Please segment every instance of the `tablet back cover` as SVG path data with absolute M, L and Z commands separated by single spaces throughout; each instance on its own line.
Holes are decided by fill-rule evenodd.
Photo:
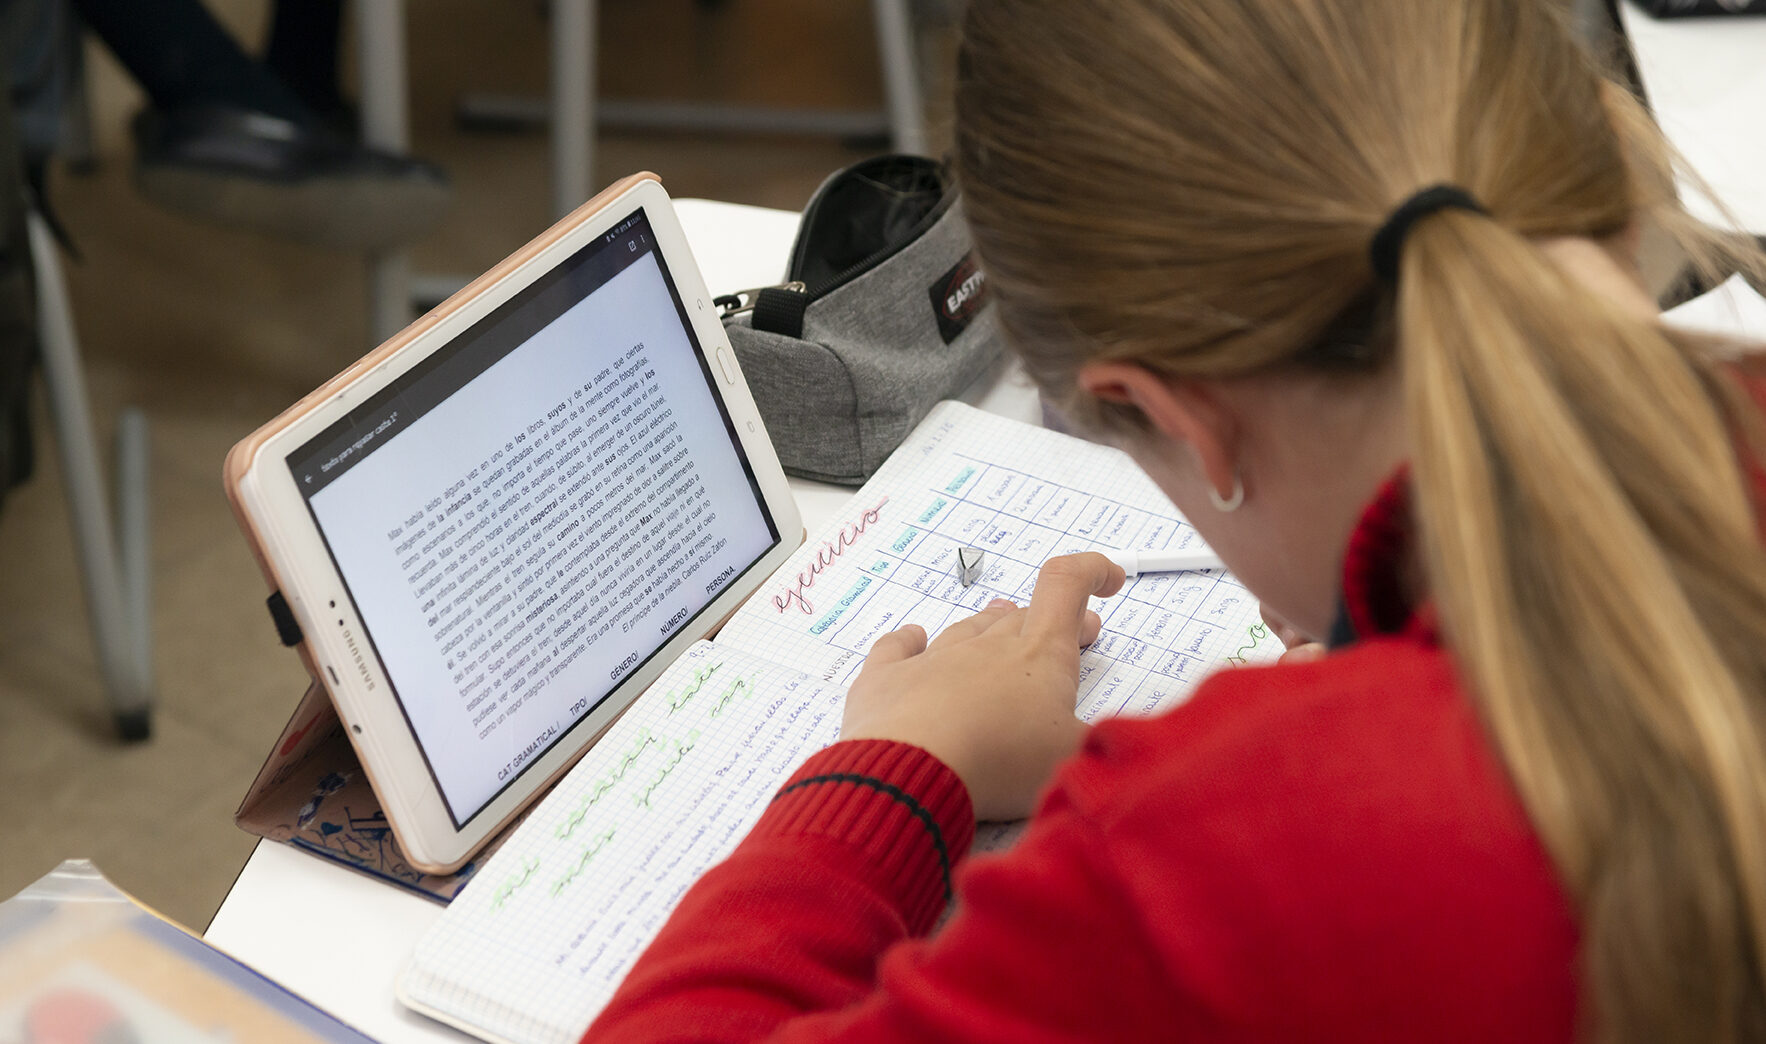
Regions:
M 401 851 L 379 802 L 323 686 L 312 682 L 235 815 L 235 823 L 251 834 L 291 845 L 440 902 L 450 901 L 526 815 L 505 826 L 470 861 L 451 875 L 428 874 L 412 866 Z

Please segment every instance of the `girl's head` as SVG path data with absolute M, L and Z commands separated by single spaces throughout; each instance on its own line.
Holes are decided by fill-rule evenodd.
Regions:
M 1690 235 L 1647 118 L 1598 72 L 1543 0 L 970 0 L 957 94 L 957 163 L 977 244 L 1007 334 L 1050 400 L 1073 420 L 1125 446 L 1267 604 L 1306 630 L 1322 634 L 1336 606 L 1340 557 L 1360 507 L 1400 464 L 1408 464 L 1419 545 L 1416 589 L 1437 602 L 1447 641 L 1584 922 L 1593 1028 L 1603 1039 L 1719 1039 L 1766 1032 L 1766 726 L 1766 559 L 1734 446 L 1752 418 L 1704 350 L 1658 327 L 1630 260 L 1631 231 L 1644 219 Z M 1463 187 L 1490 212 L 1440 211 L 1411 228 L 1393 281 L 1373 273 L 1368 245 L 1397 204 L 1440 182 Z
M 1370 270 L 1368 241 L 1397 204 L 1422 187 L 1445 181 L 1465 186 L 1497 214 L 1501 225 L 1454 213 L 1412 236 L 1411 256 L 1468 224 L 1496 250 L 1520 249 L 1522 236 L 1623 237 L 1636 206 L 1623 144 L 1614 130 L 1598 77 L 1537 2 L 1481 3 L 1068 3 L 978 3 L 969 19 L 959 102 L 959 161 L 969 210 L 1007 330 L 1044 390 L 1078 423 L 1124 439 L 1272 608 L 1320 635 L 1335 607 L 1335 563 L 1356 510 L 1404 454 L 1395 404 L 1394 294 Z M 1210 458 L 1207 445 L 1163 461 L 1137 436 L 1158 428 L 1144 402 L 1124 401 L 1120 369 L 1084 372 L 1099 363 L 1126 363 L 1157 378 L 1214 380 L 1213 393 L 1313 390 L 1312 438 L 1300 444 L 1242 428 L 1224 432 L 1228 460 Z M 1206 488 L 1230 497 L 1236 470 L 1249 498 L 1231 527 L 1217 526 Z

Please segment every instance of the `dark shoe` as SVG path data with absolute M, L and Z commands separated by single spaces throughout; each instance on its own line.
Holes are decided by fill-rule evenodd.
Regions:
M 145 109 L 134 121 L 137 185 L 146 197 L 178 211 L 277 236 L 354 250 L 383 250 L 421 237 L 439 222 L 451 195 L 445 172 L 431 163 L 367 148 L 324 129 L 240 109 L 217 106 L 194 106 L 167 111 Z

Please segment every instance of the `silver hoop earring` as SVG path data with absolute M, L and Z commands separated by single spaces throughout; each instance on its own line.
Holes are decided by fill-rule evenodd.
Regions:
M 1221 513 L 1230 513 L 1235 511 L 1243 504 L 1245 493 L 1243 484 L 1239 475 L 1235 472 L 1233 489 L 1230 498 L 1223 498 L 1218 491 L 1210 486 L 1208 493 L 1210 501 L 1214 508 Z

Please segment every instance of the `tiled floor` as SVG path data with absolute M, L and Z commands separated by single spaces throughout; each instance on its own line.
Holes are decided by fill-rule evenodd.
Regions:
M 230 444 L 368 349 L 361 259 L 200 225 L 155 209 L 131 190 L 122 125 L 140 98 L 102 55 L 92 68 L 103 163 L 95 175 L 55 179 L 57 205 L 86 260 L 67 266 L 101 425 L 125 402 L 143 406 L 151 422 L 155 657 L 159 688 L 152 742 L 126 748 L 113 739 L 85 617 L 53 447 L 40 411 L 40 474 L 0 510 L 0 896 L 11 894 L 67 856 L 89 856 L 120 884 L 182 923 L 204 927 L 254 844 L 231 824 L 233 810 L 304 685 L 294 654 L 279 648 L 262 605 L 263 584 L 233 524 L 218 479 Z M 608 94 L 848 107 L 878 104 L 869 7 L 863 0 L 729 0 L 719 3 L 621 1 L 603 4 L 601 81 Z M 452 100 L 466 89 L 542 90 L 545 46 L 541 4 L 426 0 L 410 5 L 416 150 L 448 167 L 458 198 L 446 225 L 415 247 L 423 269 L 471 274 L 494 263 L 547 224 L 546 153 L 541 136 L 465 134 L 452 126 Z M 597 180 L 644 168 L 658 171 L 674 194 L 798 207 L 824 174 L 862 155 L 833 141 L 623 134 L 602 137 Z M 213 0 L 227 21 L 254 40 L 265 10 L 261 0 Z

